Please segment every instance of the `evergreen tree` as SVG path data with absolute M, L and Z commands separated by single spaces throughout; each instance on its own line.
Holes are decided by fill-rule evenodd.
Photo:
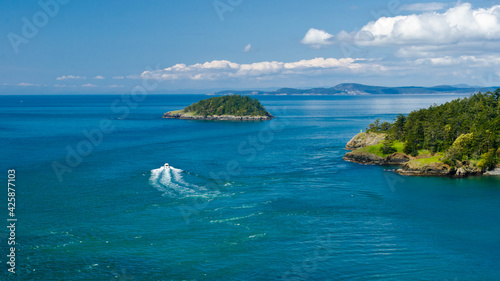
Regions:
M 228 96 L 215 97 L 203 100 L 202 100 L 189 106 L 184 109 L 185 112 L 192 112 L 198 115 L 206 116 L 219 115 L 248 116 L 270 116 L 270 115 L 261 103 L 256 99 L 251 98 L 247 96 L 233 95 Z
M 488 157 L 484 162 L 485 166 L 491 167 L 491 163 L 498 161 L 496 153 L 500 148 L 500 88 L 494 92 L 478 93 L 467 98 L 453 100 L 442 105 L 434 105 L 426 109 L 422 109 L 411 112 L 408 116 L 398 115 L 393 124 L 390 125 L 388 131 L 386 125 L 378 120 L 369 125 L 368 131 L 378 132 L 383 131 L 388 133 L 387 140 L 397 140 L 404 143 L 403 153 L 417 155 L 419 149 L 425 149 L 434 152 L 446 152 L 446 158 L 451 161 L 458 161 Z

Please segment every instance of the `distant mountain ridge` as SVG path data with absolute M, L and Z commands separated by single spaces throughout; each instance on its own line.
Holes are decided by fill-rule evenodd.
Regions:
M 442 85 L 431 87 L 419 87 L 415 86 L 395 87 L 372 86 L 354 83 L 343 83 L 330 88 L 313 88 L 309 89 L 283 88 L 273 91 L 249 90 L 228 90 L 216 92 L 212 95 L 230 95 L 234 94 L 239 95 L 365 95 L 388 94 L 425 94 L 448 93 L 475 93 L 479 91 L 485 92 L 492 91 L 500 87 L 488 87 L 470 86 L 462 84 L 453 86 L 447 85 Z

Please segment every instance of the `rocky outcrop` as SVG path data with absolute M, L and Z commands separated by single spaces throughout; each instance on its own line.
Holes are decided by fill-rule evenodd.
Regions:
M 476 166 L 472 165 L 473 164 L 468 161 L 464 161 L 460 163 L 459 162 L 455 171 L 454 176 L 457 177 L 466 177 L 470 175 L 479 175 L 483 174 L 484 171 Z
M 403 165 L 401 169 L 396 170 L 396 172 L 402 175 L 407 175 L 420 176 L 425 175 L 438 176 L 442 176 L 453 175 L 455 171 L 448 165 L 441 162 L 434 162 L 427 164 L 422 165 L 417 161 L 409 161 Z
M 393 153 L 385 158 L 386 163 L 392 165 L 401 165 L 411 160 L 411 156 L 407 155 L 403 153 Z
M 496 166 L 498 167 L 493 170 L 485 172 L 484 174 L 487 175 L 500 176 L 500 166 L 498 165 Z
M 355 151 L 348 153 L 344 155 L 343 159 L 347 161 L 363 164 L 374 164 L 383 165 L 384 163 L 384 158 L 371 153 Z
M 206 116 L 186 114 L 168 112 L 163 115 L 163 118 L 179 119 L 202 120 L 208 120 L 241 121 L 263 121 L 270 120 L 275 117 L 271 116 L 244 116 L 222 115 L 218 115 Z
M 471 163 L 467 161 L 460 163 L 458 167 L 451 167 L 447 164 L 440 162 L 435 162 L 422 164 L 421 162 L 417 161 L 409 161 L 402 166 L 402 168 L 397 170 L 398 173 L 404 175 L 421 175 L 442 176 L 465 177 L 475 175 L 483 175 L 483 170 L 475 166 Z
M 369 146 L 378 144 L 379 143 L 385 139 L 386 135 L 385 133 L 361 132 L 356 135 L 347 143 L 346 148 L 346 149 L 351 150 L 357 149 L 357 148 Z
M 422 176 L 441 176 L 464 177 L 475 175 L 500 175 L 500 164 L 492 171 L 484 171 L 471 161 L 454 162 L 454 167 L 440 161 L 442 160 L 434 154 L 424 154 L 413 157 L 403 153 L 397 152 L 384 157 L 368 152 L 369 151 L 374 151 L 369 148 L 365 149 L 360 148 L 378 144 L 385 139 L 385 133 L 362 133 L 358 134 L 347 143 L 346 148 L 353 151 L 349 152 L 344 155 L 343 159 L 347 161 L 363 164 L 386 165 L 401 165 L 403 166 L 395 171 L 401 175 Z
M 410 161 L 410 157 L 408 155 L 401 153 L 394 153 L 385 157 L 383 157 L 370 153 L 358 151 L 355 150 L 344 155 L 343 159 L 347 161 L 363 164 L 387 165 L 400 165 L 409 161 Z

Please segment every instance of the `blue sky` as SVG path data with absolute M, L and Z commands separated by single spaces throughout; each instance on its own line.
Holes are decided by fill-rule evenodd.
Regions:
M 500 8 L 492 1 L 449 2 L 388 0 L 380 1 L 296 1 L 225 0 L 173 1 L 103 1 L 51 0 L 29 1 L 2 0 L 0 12 L 1 23 L 0 30 L 0 93 L 99 93 L 126 92 L 146 79 L 156 79 L 160 85 L 154 90 L 166 93 L 181 89 L 254 89 L 276 87 L 327 87 L 346 82 L 392 86 L 412 85 L 427 86 L 446 84 L 463 84 L 487 86 L 500 86 Z

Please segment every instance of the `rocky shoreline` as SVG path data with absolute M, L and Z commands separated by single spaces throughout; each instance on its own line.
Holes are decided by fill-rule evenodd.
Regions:
M 348 153 L 344 155 L 343 159 L 347 161 L 353 162 L 361 164 L 384 165 L 401 165 L 411 160 L 408 155 L 401 153 L 394 153 L 385 157 L 381 157 L 377 155 L 370 153 L 353 151 Z
M 430 155 L 422 155 L 415 157 L 399 152 L 394 153 L 383 157 L 367 152 L 357 150 L 360 148 L 378 144 L 385 139 L 385 134 L 377 133 L 359 133 L 350 140 L 346 146 L 346 150 L 354 150 L 345 154 L 343 158 L 344 160 L 361 164 L 384 165 L 401 165 L 401 168 L 395 170 L 397 174 L 412 176 L 441 176 L 464 177 L 476 175 L 500 175 L 500 168 L 497 164 L 497 169 L 490 171 L 483 170 L 473 165 L 468 161 L 464 161 L 455 167 L 449 165 L 439 161 L 418 161 L 433 157 Z
M 185 114 L 168 112 L 163 115 L 163 118 L 177 119 L 196 120 L 205 120 L 228 121 L 265 121 L 270 120 L 274 118 L 273 116 L 242 116 L 224 115 L 220 115 L 204 116 Z

